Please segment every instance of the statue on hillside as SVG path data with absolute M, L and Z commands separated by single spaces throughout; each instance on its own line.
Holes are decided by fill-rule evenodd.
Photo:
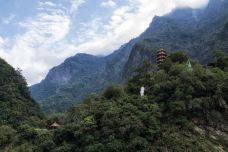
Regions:
M 192 70 L 192 65 L 189 59 L 187 62 L 187 66 L 189 70 Z
M 140 92 L 141 97 L 143 97 L 145 92 L 145 87 L 141 87 Z

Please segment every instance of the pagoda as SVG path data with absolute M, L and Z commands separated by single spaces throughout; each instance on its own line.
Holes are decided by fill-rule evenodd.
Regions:
M 159 49 L 157 52 L 157 63 L 158 65 L 162 63 L 167 57 L 167 54 L 165 50 L 163 49 Z

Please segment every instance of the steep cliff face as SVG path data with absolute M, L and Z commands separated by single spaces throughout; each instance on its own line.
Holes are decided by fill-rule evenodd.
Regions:
M 159 17 L 155 17 L 147 30 L 138 37 L 132 40 L 108 56 L 104 57 L 98 57 L 80 54 L 68 59 L 62 64 L 52 69 L 44 80 L 40 83 L 31 87 L 30 90 L 35 100 L 37 100 L 46 111 L 61 111 L 70 106 L 81 101 L 85 96 L 93 92 L 98 92 L 111 83 L 120 83 L 134 72 L 135 68 L 141 64 L 145 60 L 154 63 L 155 61 L 155 51 L 159 48 L 164 48 L 169 52 L 184 51 L 192 57 L 202 63 L 206 63 L 212 59 L 214 49 L 228 51 L 228 36 L 227 32 L 228 24 L 228 1 L 211 0 L 209 4 L 205 9 L 195 10 L 188 8 L 184 8 L 178 9 L 165 16 Z
M 66 59 L 64 63 L 50 70 L 50 71 L 46 77 L 40 84 L 34 85 L 31 89 L 32 93 L 36 92 L 33 97 L 39 101 L 44 99 L 55 94 L 59 93 L 63 87 L 66 87 L 70 85 L 75 85 L 76 82 L 78 84 L 77 88 L 81 88 L 87 81 L 91 82 L 95 80 L 96 80 L 97 76 L 102 74 L 101 73 L 101 72 L 104 68 L 104 58 L 100 57 L 93 56 L 85 54 L 79 54 L 75 56 L 67 59 Z
M 122 72 L 122 75 L 123 79 L 126 79 L 132 76 L 137 68 L 143 65 L 144 61 L 151 63 L 155 63 L 156 61 L 156 51 L 160 48 L 153 47 L 150 40 L 146 40 L 142 42 L 139 42 L 141 43 L 135 45 L 132 49 L 131 53 L 128 60 L 124 66 L 124 68 Z
M 45 111 L 49 112 L 61 111 L 80 101 L 90 92 L 94 92 L 98 91 L 104 87 L 105 81 L 103 72 L 105 68 L 105 57 L 98 57 L 90 55 L 84 54 L 79 54 L 75 56 L 67 59 L 66 59 L 64 63 L 58 66 L 53 68 L 48 74 L 46 78 L 39 84 L 35 85 L 30 88 L 34 98 L 41 104 Z

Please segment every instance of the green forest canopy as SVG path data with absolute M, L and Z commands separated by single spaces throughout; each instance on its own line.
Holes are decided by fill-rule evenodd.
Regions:
M 183 53 L 179 52 L 170 55 L 166 61 L 160 65 L 158 71 L 154 70 L 154 65 L 146 64 L 137 70 L 140 71 L 133 77 L 129 79 L 128 83 L 123 87 L 119 86 L 110 86 L 101 94 L 93 94 L 86 99 L 83 103 L 74 107 L 63 113 L 53 115 L 43 120 L 35 119 L 39 125 L 28 122 L 21 123 L 14 127 L 14 112 L 7 117 L 13 120 L 1 126 L 0 130 L 0 142 L 2 149 L 11 149 L 11 151 L 34 151 L 85 152 L 99 152 L 142 151 L 146 152 L 157 151 L 215 151 L 228 150 L 227 128 L 228 117 L 227 113 L 228 87 L 228 55 L 222 52 L 217 52 L 213 63 L 213 67 L 205 67 L 193 61 L 191 71 L 187 65 L 187 60 L 190 58 Z M 49 130 L 48 126 L 56 121 L 61 125 L 58 129 L 53 130 Z M 17 87 L 10 96 L 17 90 L 24 90 L 20 94 L 29 99 L 30 99 L 26 90 Z M 139 92 L 142 85 L 146 88 L 145 97 L 140 97 Z M 33 109 L 32 116 L 37 116 Z M 7 82 L 11 84 L 14 79 Z M 44 120 L 46 121 L 46 125 L 42 122 Z M 5 100 L 6 103 L 12 100 Z M 13 99 L 18 100 L 15 96 Z M 5 93 L 2 89 L 1 92 Z

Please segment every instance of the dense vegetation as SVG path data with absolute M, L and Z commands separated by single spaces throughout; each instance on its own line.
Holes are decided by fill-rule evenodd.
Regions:
M 12 142 L 16 142 L 17 135 L 17 131 L 18 131 L 20 127 L 18 126 L 23 126 L 24 124 L 29 125 L 31 125 L 35 127 L 39 127 L 42 123 L 41 119 L 43 117 L 41 112 L 38 106 L 35 102 L 30 96 L 30 95 L 25 79 L 21 76 L 19 68 L 18 71 L 14 69 L 4 61 L 5 60 L 0 59 L 0 147 L 3 147 L 9 144 L 12 144 Z
M 166 61 L 159 66 L 159 70 L 153 65 L 146 62 L 126 84 L 124 87 L 118 86 L 109 86 L 101 95 L 93 94 L 86 99 L 83 103 L 72 108 L 64 113 L 54 114 L 46 120 L 46 127 L 38 127 L 32 124 L 20 124 L 17 130 L 9 126 L 1 125 L 0 134 L 0 142 L 2 149 L 13 151 L 19 151 L 26 152 L 35 151 L 40 152 L 44 151 L 63 152 L 121 152 L 130 151 L 132 152 L 141 151 L 145 152 L 158 151 L 164 152 L 169 151 L 206 151 L 228 151 L 228 109 L 227 105 L 228 97 L 228 55 L 223 52 L 217 52 L 215 60 L 211 65 L 214 67 L 205 67 L 191 60 L 192 68 L 187 66 L 188 56 L 180 52 L 170 55 Z M 57 129 L 51 130 L 46 128 L 55 121 L 62 125 Z M 141 85 L 146 88 L 145 96 L 141 97 L 139 92 Z
M 0 125 L 6 125 L 10 124 L 11 126 L 16 127 L 23 122 L 28 121 L 32 121 L 36 122 L 40 118 L 42 117 L 38 106 L 35 102 L 30 96 L 30 95 L 25 79 L 21 76 L 19 68 L 18 70 L 14 70 L 11 66 L 7 64 L 4 60 L 0 59 L 0 112 Z

